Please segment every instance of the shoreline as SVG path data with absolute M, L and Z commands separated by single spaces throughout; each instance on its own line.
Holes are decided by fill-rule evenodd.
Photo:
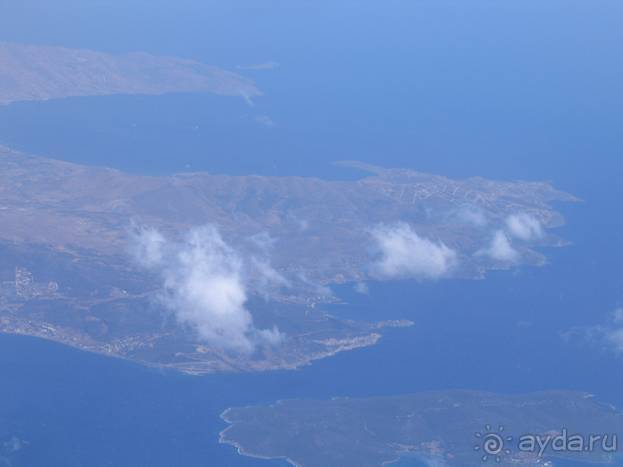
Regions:
M 249 373 L 262 373 L 274 371 L 294 371 L 311 365 L 315 361 L 321 360 L 332 357 L 340 353 L 375 346 L 382 339 L 383 335 L 375 332 L 362 336 L 327 342 L 328 346 L 334 344 L 335 348 L 307 356 L 298 362 L 283 364 L 268 365 L 264 368 L 224 368 L 210 368 L 200 364 L 193 368 L 192 364 L 198 362 L 184 362 L 177 364 L 168 364 L 144 361 L 109 351 L 105 348 L 107 344 L 88 346 L 78 345 L 72 337 L 65 338 L 43 332 L 39 333 L 20 332 L 20 330 L 2 329 L 2 317 L 0 312 L 0 334 L 32 338 L 50 342 L 79 351 L 116 359 L 143 366 L 147 368 L 172 371 L 186 375 L 198 377 L 226 373 L 234 374 Z M 393 326 L 379 326 L 378 328 Z
M 233 409 L 228 407 L 224 412 L 221 413 L 220 417 L 224 422 L 230 424 L 226 428 L 219 432 L 219 444 L 233 446 L 236 450 L 238 455 L 263 460 L 283 460 L 289 463 L 293 467 L 304 467 L 303 465 L 286 456 L 267 456 L 253 453 L 247 450 L 238 442 L 230 439 L 226 439 L 226 433 L 234 427 L 234 423 L 227 418 L 227 413 Z

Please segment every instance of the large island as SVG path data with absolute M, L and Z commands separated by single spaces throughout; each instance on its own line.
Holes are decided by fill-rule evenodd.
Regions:
M 477 178 L 458 180 L 401 169 L 387 169 L 355 163 L 346 164 L 364 175 L 351 181 L 296 177 L 231 176 L 203 173 L 191 173 L 157 177 L 131 175 L 115 170 L 67 163 L 0 148 L 0 331 L 43 337 L 85 350 L 196 374 L 220 371 L 253 371 L 295 368 L 336 353 L 377 343 L 386 326 L 409 326 L 411 322 L 391 320 L 375 323 L 337 319 L 326 312 L 323 305 L 336 301 L 331 285 L 390 279 L 442 280 L 447 277 L 470 279 L 483 278 L 487 270 L 545 263 L 543 254 L 534 248 L 565 244 L 548 230 L 563 224 L 563 217 L 552 208 L 551 202 L 576 200 L 543 182 L 498 182 Z

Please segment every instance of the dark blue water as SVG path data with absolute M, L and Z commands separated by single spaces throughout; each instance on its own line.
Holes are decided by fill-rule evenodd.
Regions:
M 88 47 L 116 52 L 139 50 L 185 56 L 228 67 L 275 60 L 281 67 L 265 71 L 239 71 L 255 79 L 264 94 L 250 106 L 238 99 L 199 95 L 119 96 L 16 104 L 0 109 L 0 143 L 76 162 L 117 167 L 131 172 L 163 174 L 196 169 L 224 173 L 296 174 L 340 178 L 358 175 L 331 167 L 332 160 L 353 159 L 462 177 L 477 175 L 505 179 L 546 179 L 584 199 L 584 203 L 561 207 L 569 222 L 559 233 L 573 243 L 569 247 L 544 251 L 550 261 L 544 268 L 491 273 L 485 281 L 400 282 L 370 285 L 370 296 L 357 295 L 346 286 L 336 290 L 349 304 L 330 308 L 335 314 L 366 319 L 408 318 L 416 322 L 414 328 L 389 331 L 379 345 L 324 360 L 299 371 L 249 375 L 221 375 L 198 378 L 154 371 L 30 338 L 0 336 L 0 420 L 9 420 L 9 426 L 0 426 L 0 442 L 14 435 L 29 443 L 12 457 L 15 466 L 37 467 L 162 466 L 258 466 L 272 463 L 240 457 L 231 448 L 217 445 L 218 432 L 225 427 L 218 416 L 226 407 L 300 397 L 368 396 L 460 388 L 513 392 L 571 388 L 594 393 L 604 400 L 622 406 L 622 361 L 602 346 L 561 336 L 570 329 L 601 324 L 623 300 L 623 240 L 620 201 L 623 197 L 620 126 L 623 97 L 622 30 L 619 26 L 623 5 L 617 1 L 592 2 L 555 0 L 548 3 L 423 1 L 416 2 L 302 1 L 171 2 L 136 0 L 125 2 L 62 0 L 55 3 L 25 0 L 0 10 L 0 39 Z

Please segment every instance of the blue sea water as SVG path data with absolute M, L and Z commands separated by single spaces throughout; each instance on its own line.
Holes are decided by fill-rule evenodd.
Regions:
M 570 330 L 603 324 L 623 300 L 623 240 L 620 201 L 623 197 L 620 119 L 623 106 L 623 62 L 619 61 L 623 32 L 615 18 L 623 13 L 621 2 L 554 1 L 537 3 L 473 1 L 368 2 L 245 1 L 219 2 L 180 1 L 175 7 L 163 0 L 126 2 L 61 0 L 54 2 L 23 0 L 0 15 L 0 40 L 58 44 L 119 52 L 133 50 L 187 56 L 230 68 L 271 61 L 280 63 L 274 70 L 237 70 L 255 79 L 264 94 L 251 105 L 234 98 L 186 94 L 155 97 L 117 96 L 15 104 L 0 109 L 0 144 L 81 163 L 111 166 L 132 172 L 161 174 L 198 170 L 236 174 L 291 174 L 343 178 L 359 175 L 330 165 L 339 159 L 357 159 L 381 165 L 405 167 L 458 177 L 481 175 L 489 178 L 547 180 L 583 199 L 579 204 L 559 206 L 569 222 L 557 232 L 572 243 L 569 247 L 545 250 L 547 266 L 490 273 L 485 281 L 463 281 L 371 283 L 369 296 L 355 294 L 348 285 L 335 290 L 348 303 L 329 308 L 336 315 L 369 319 L 412 319 L 414 328 L 391 330 L 377 346 L 338 355 L 297 371 L 247 375 L 183 376 L 84 353 L 32 338 L 0 335 L 0 421 L 0 444 L 14 435 L 26 443 L 10 457 L 15 467 L 183 466 L 235 467 L 284 464 L 241 457 L 231 447 L 218 445 L 218 434 L 225 426 L 218 415 L 229 406 L 272 402 L 277 399 L 389 395 L 420 391 L 462 388 L 512 393 L 552 389 L 582 389 L 622 408 L 622 360 L 602 345 L 567 335 Z
M 575 389 L 594 393 L 602 400 L 621 406 L 621 360 L 605 349 L 579 339 L 565 340 L 561 334 L 573 328 L 601 324 L 620 302 L 623 284 L 619 269 L 622 259 L 621 218 L 615 215 L 619 197 L 609 188 L 605 197 L 599 196 L 600 190 L 585 193 L 585 203 L 563 208 L 570 222 L 559 233 L 573 242 L 568 248 L 545 250 L 550 264 L 541 268 L 492 273 L 483 281 L 463 281 L 371 283 L 369 296 L 358 295 L 346 286 L 335 291 L 349 303 L 332 307 L 330 311 L 337 315 L 367 319 L 407 318 L 417 323 L 412 328 L 391 330 L 377 346 L 341 354 L 298 371 L 247 375 L 184 376 L 173 373 L 163 373 L 118 360 L 91 355 L 32 338 L 0 335 L 0 419 L 11 421 L 1 429 L 0 437 L 17 436 L 29 443 L 12 457 L 15 466 L 246 466 L 271 463 L 238 456 L 232 448 L 217 444 L 218 432 L 225 427 L 218 415 L 229 406 L 272 402 L 278 399 L 389 395 L 420 391 L 463 388 L 512 393 L 552 389 Z

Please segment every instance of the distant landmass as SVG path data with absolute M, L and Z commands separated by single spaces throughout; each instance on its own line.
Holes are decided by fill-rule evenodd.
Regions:
M 156 56 L 144 53 L 132 53 L 117 55 L 88 50 L 58 47 L 0 43 L 0 105 L 21 101 L 35 101 L 78 96 L 92 96 L 122 94 L 161 94 L 177 92 L 202 92 L 230 96 L 238 96 L 248 99 L 261 94 L 252 81 L 232 72 L 191 60 L 172 57 Z
M 222 417 L 230 426 L 221 433 L 220 442 L 235 446 L 240 454 L 264 459 L 287 459 L 290 464 L 299 467 L 380 467 L 392 464 L 403 457 L 417 456 L 431 465 L 449 466 L 492 465 L 549 465 L 551 459 L 567 459 L 606 464 L 613 462 L 618 439 L 623 429 L 623 414 L 614 407 L 600 403 L 588 394 L 562 391 L 515 395 L 507 395 L 470 391 L 442 391 L 400 396 L 360 399 L 340 398 L 319 401 L 309 400 L 280 401 L 274 405 L 228 409 Z M 575 435 L 579 435 L 585 443 L 591 434 L 603 436 L 590 453 Z M 541 446 L 548 440 L 548 447 L 541 452 L 536 447 L 532 451 L 531 440 L 541 439 Z M 608 442 L 601 444 L 605 435 Z
M 337 301 L 330 291 L 331 284 L 353 283 L 365 294 L 365 281 L 394 279 L 439 280 L 448 277 L 475 279 L 484 277 L 487 270 L 544 264 L 544 256 L 534 248 L 563 245 L 564 241 L 548 232 L 565 221 L 550 203 L 577 199 L 542 182 L 499 182 L 476 178 L 458 180 L 401 169 L 387 169 L 351 162 L 346 165 L 369 174 L 356 181 L 336 181 L 299 177 L 228 176 L 205 173 L 192 173 L 158 177 L 131 175 L 115 170 L 68 163 L 0 148 L 0 332 L 39 336 L 85 350 L 196 374 L 220 371 L 254 371 L 295 368 L 336 353 L 377 343 L 387 326 L 410 326 L 408 321 L 363 322 L 339 319 L 322 310 L 324 304 Z

